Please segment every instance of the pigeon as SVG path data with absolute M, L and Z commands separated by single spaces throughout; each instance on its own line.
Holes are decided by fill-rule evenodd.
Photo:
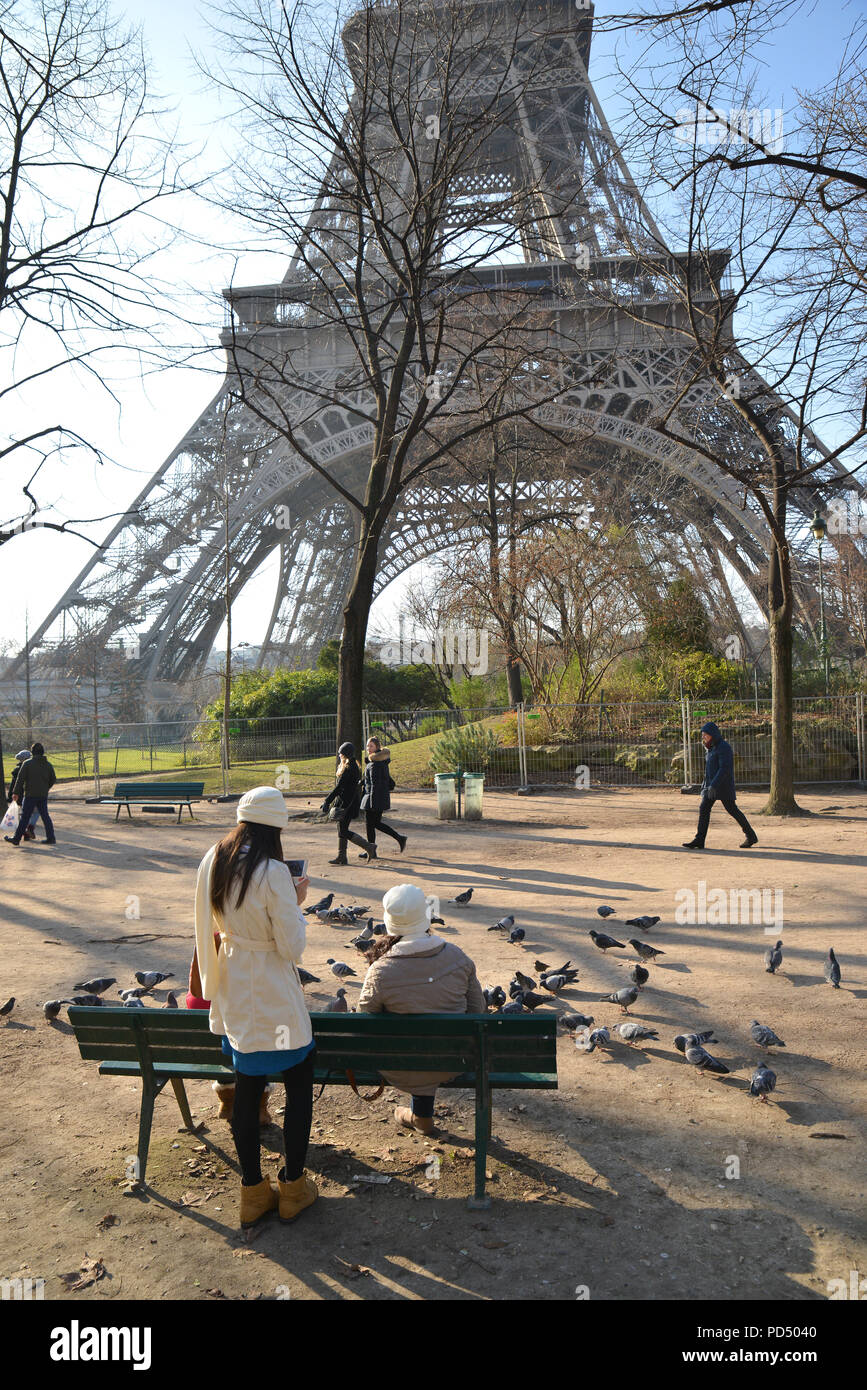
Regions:
M 0 1016 L 4 1017 L 8 1017 L 11 1013 L 14 1007 L 16 1000 L 15 996 L 11 996 L 0 1009 Z
M 374 936 L 383 936 L 388 934 L 386 925 L 383 921 L 382 923 L 377 923 L 373 925 L 372 930 Z
M 767 1048 L 774 1046 L 784 1047 L 787 1045 L 775 1033 L 771 1028 L 754 1019 L 751 1023 L 750 1028 L 751 1037 L 760 1047 Z
M 600 997 L 600 1002 L 608 1002 L 617 1003 L 624 1014 L 628 1013 L 629 1006 L 635 1003 L 638 997 L 639 991 L 636 986 L 629 986 L 616 991 L 608 995 Z
M 524 993 L 522 986 L 519 985 L 517 980 L 513 980 L 509 982 L 508 989 L 510 999 L 514 999 Z
M 764 954 L 765 971 L 773 975 L 782 963 L 782 949 L 783 943 L 781 939 L 776 942 L 775 947 L 768 947 Z
M 89 994 L 75 995 L 66 1002 L 76 1006 L 87 1007 L 95 1007 L 102 1006 L 105 1002 L 98 994 Z
M 567 960 L 562 966 L 554 969 L 550 969 L 546 968 L 544 973 L 549 976 L 554 974 L 563 975 L 570 974 L 571 960 Z
M 598 906 L 596 910 L 598 915 L 604 919 L 611 915 L 615 915 L 616 910 L 608 906 Z
M 604 952 L 613 948 L 625 949 L 624 945 L 615 939 L 605 934 L 590 930 L 589 935 L 593 941 L 595 946 Z
M 299 977 L 302 987 L 306 987 L 308 984 L 320 982 L 319 977 L 316 976 L 299 966 L 297 968 Z
M 713 1036 L 715 1030 L 711 1029 L 704 1032 L 693 1034 L 676 1035 L 673 1040 L 675 1046 L 679 1052 L 685 1053 L 685 1048 L 688 1041 L 692 1040 L 699 1044 L 710 1042 L 715 1044 L 719 1041 Z
M 643 942 L 635 938 L 631 938 L 628 943 L 643 960 L 652 960 L 666 952 L 656 949 Z
M 430 920 L 432 925 L 438 925 L 445 926 L 445 920 L 440 917 L 436 916 L 431 916 Z
M 164 972 L 152 971 L 146 972 L 136 971 L 135 978 L 140 986 L 150 989 L 154 988 L 167 979 L 172 978 L 175 972 Z
M 548 973 L 548 968 L 547 964 L 537 959 L 534 963 L 534 969 L 542 974 Z
M 506 994 L 500 985 L 483 990 L 487 1006 L 490 1008 L 497 1008 L 502 1006 L 506 1001 Z
M 502 1005 L 498 1012 L 500 1015 L 507 1015 L 519 1014 L 523 1012 L 523 1005 L 520 999 L 516 999 L 507 1004 Z
M 91 981 L 78 983 L 73 986 L 75 990 L 96 994 L 103 994 L 109 987 L 117 982 L 116 977 L 103 977 Z
M 46 1020 L 51 1021 L 57 1017 L 62 1007 L 69 1001 L 65 999 L 55 999 L 57 1000 L 46 1001 L 42 1007 L 44 1016 Z
M 640 990 L 646 984 L 649 978 L 649 972 L 646 968 L 639 964 L 635 964 L 629 974 L 630 979 Z
M 351 967 L 340 961 L 336 961 L 332 958 L 328 958 L 326 962 L 331 968 L 331 972 L 339 979 L 351 976 L 356 976 L 356 972 Z
M 470 888 L 457 895 L 453 902 L 460 905 L 465 905 L 469 903 L 472 897 L 473 892 L 473 888 Z
M 373 930 L 372 919 L 370 919 L 365 927 L 359 935 L 351 939 L 351 944 L 359 947 L 371 941 L 373 937 Z
M 329 910 L 318 910 L 314 913 L 322 923 L 327 925 L 331 923 L 331 914 Z
M 541 981 L 541 987 L 550 993 L 556 995 L 569 983 L 565 976 L 559 975 L 545 976 Z
M 524 928 L 520 927 L 513 927 L 509 934 L 509 942 L 512 944 L 516 944 L 521 942 L 525 939 L 526 933 Z
M 178 1001 L 174 992 L 170 991 L 167 996 L 164 1006 L 165 1008 L 174 1009 L 178 1009 L 179 1007 Z
M 511 914 L 500 919 L 491 927 L 486 930 L 491 931 L 502 931 L 511 930 L 515 923 L 515 916 Z
M 541 1005 L 552 1002 L 547 996 L 538 994 L 533 991 L 522 991 L 520 995 L 516 997 L 515 1002 L 519 1002 L 531 1012 Z
M 576 1047 L 580 1050 L 588 1052 L 594 1051 L 597 1046 L 602 1047 L 610 1041 L 610 1034 L 608 1028 L 604 1027 L 593 1030 L 588 1036 L 576 1038 Z
M 658 1031 L 630 1021 L 619 1025 L 618 1031 L 621 1037 L 630 1045 L 643 1040 L 658 1038 Z
M 699 1075 L 703 1075 L 706 1070 L 716 1074 L 729 1074 L 729 1068 L 709 1054 L 698 1041 L 696 1035 L 686 1035 L 684 1052 L 687 1062 L 696 1067 Z
M 775 1089 L 777 1077 L 775 1073 L 762 1062 L 753 1074 L 750 1084 L 750 1096 L 758 1096 L 760 1101 L 767 1103 L 767 1095 Z
M 129 1008 L 143 1008 L 145 1007 L 141 999 L 135 998 L 129 998 L 124 1001 L 124 1007 Z
M 337 1012 L 341 1013 L 348 1012 L 348 1005 L 346 999 L 346 991 L 343 987 L 336 991 L 336 996 L 330 1000 L 323 1010 L 325 1012 Z
M 312 915 L 321 911 L 326 911 L 330 908 L 333 901 L 334 892 L 328 894 L 315 904 L 303 909 L 305 915 Z
M 127 990 L 123 990 L 119 991 L 121 998 L 124 1003 L 133 998 L 141 998 L 143 995 L 151 993 L 153 986 L 149 985 L 144 985 Z
M 579 971 L 575 971 L 559 972 L 548 972 L 542 976 L 540 982 L 544 988 L 547 981 L 558 979 L 563 981 L 561 988 L 574 983 L 578 980 Z
M 580 1013 L 568 1012 L 560 1015 L 559 1021 L 563 1026 L 565 1030 L 572 1033 L 576 1032 L 580 1028 L 588 1028 L 593 1024 L 594 1020 L 593 1016 L 586 1016 Z
M 833 949 L 829 949 L 828 958 L 825 962 L 823 968 L 824 979 L 834 988 L 839 989 L 841 978 L 841 970 Z
M 661 919 L 660 915 L 652 916 L 643 915 L 635 918 L 626 920 L 625 925 L 638 927 L 643 930 L 648 930 L 657 924 Z
M 516 970 L 514 978 L 522 989 L 529 990 L 535 989 L 537 984 L 536 980 Z

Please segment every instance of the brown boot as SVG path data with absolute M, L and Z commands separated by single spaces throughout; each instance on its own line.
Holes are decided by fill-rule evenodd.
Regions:
M 235 1091 L 234 1083 L 228 1084 L 213 1082 L 213 1089 L 220 1102 L 218 1114 L 219 1119 L 231 1121 L 233 1110 Z
M 400 1125 L 414 1129 L 425 1135 L 434 1135 L 438 1133 L 433 1118 L 423 1117 L 414 1114 L 410 1107 L 397 1107 L 394 1112 L 394 1118 Z
M 318 1199 L 318 1188 L 305 1171 L 300 1178 L 292 1182 L 283 1182 L 278 1176 L 279 1202 L 279 1218 L 281 1222 L 291 1222 L 307 1207 Z
M 254 1186 L 241 1186 L 240 1213 L 240 1223 L 242 1228 L 249 1228 L 278 1206 L 279 1195 L 268 1179 L 264 1179 Z

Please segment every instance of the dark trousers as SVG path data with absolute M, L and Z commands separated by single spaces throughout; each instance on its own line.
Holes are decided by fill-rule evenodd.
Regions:
M 337 822 L 339 839 L 338 856 L 342 861 L 346 859 L 348 841 L 350 841 L 366 852 L 370 852 L 374 845 L 349 829 L 349 822 L 347 818 L 341 817 Z
M 313 1103 L 314 1060 L 315 1052 L 311 1052 L 303 1061 L 280 1074 L 286 1093 L 283 1128 L 285 1165 L 279 1176 L 282 1181 L 293 1182 L 302 1176 L 309 1142 Z M 251 1076 L 235 1070 L 235 1094 L 231 1125 L 242 1173 L 242 1183 L 248 1187 L 262 1182 L 259 1113 L 260 1102 L 267 1082 L 267 1076 Z
M 712 799 L 703 794 L 700 803 L 698 826 L 695 838 L 703 846 L 709 826 L 711 811 L 714 804 L 721 804 L 729 815 L 736 820 L 748 838 L 754 838 L 754 832 L 744 813 L 738 808 L 734 797 L 719 797 Z
M 47 842 L 55 842 L 55 830 L 48 810 L 47 797 L 37 798 L 25 794 L 21 805 L 18 826 L 12 838 L 15 844 L 20 843 L 24 830 L 28 827 L 31 817 L 36 810 L 40 815 L 45 827 Z
M 365 810 L 367 839 L 371 844 L 375 844 L 376 838 L 376 830 L 380 830 L 399 842 L 403 837 L 392 827 L 382 821 L 383 811 Z
M 422 1097 L 413 1095 L 411 1098 L 411 1105 L 412 1113 L 420 1118 L 433 1118 L 435 1096 L 426 1096 Z

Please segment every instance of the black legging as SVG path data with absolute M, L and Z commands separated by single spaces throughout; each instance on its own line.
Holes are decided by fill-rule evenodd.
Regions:
M 312 1119 L 314 1051 L 303 1060 L 280 1074 L 287 1093 L 283 1126 L 285 1167 L 279 1176 L 282 1181 L 293 1182 L 303 1175 Z M 261 1183 L 259 1106 L 268 1077 L 248 1075 L 235 1070 L 235 1094 L 231 1126 L 242 1172 L 242 1185 L 251 1186 Z
M 382 821 L 383 812 L 368 809 L 365 813 L 367 839 L 371 844 L 375 844 L 376 831 L 379 829 L 399 842 L 403 837 L 392 827 Z
M 364 851 L 369 852 L 372 843 L 364 839 L 349 828 L 349 820 L 342 817 L 337 822 L 339 835 L 338 854 L 341 859 L 346 859 L 347 842 L 351 841 Z

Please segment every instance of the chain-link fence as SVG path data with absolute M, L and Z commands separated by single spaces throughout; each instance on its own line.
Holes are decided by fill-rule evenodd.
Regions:
M 734 747 L 736 780 L 740 786 L 768 785 L 771 765 L 771 700 L 696 701 L 687 697 L 680 701 L 592 703 L 533 707 L 364 712 L 364 739 L 373 734 L 392 750 L 391 771 L 400 790 L 432 789 L 436 771 L 484 771 L 489 788 L 687 785 L 701 782 L 705 758 L 699 730 L 706 719 L 716 722 Z M 59 777 L 56 796 L 111 796 L 116 781 L 203 781 L 205 797 L 240 793 L 256 784 L 276 785 L 292 796 L 319 798 L 334 785 L 337 726 L 336 713 L 265 719 L 232 719 L 226 735 L 219 719 L 145 724 L 99 723 L 40 727 L 31 732 L 43 742 Z M 867 777 L 864 694 L 802 698 L 794 700 L 794 773 L 797 783 L 863 783 Z M 28 743 L 25 730 L 8 725 L 1 728 L 5 776 L 10 777 L 16 752 Z

